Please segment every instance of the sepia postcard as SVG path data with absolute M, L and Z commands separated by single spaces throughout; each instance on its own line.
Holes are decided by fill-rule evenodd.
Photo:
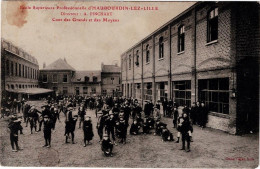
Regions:
M 54 1 L 44 0 L 2 0 L 1 5 L 1 77 L 0 158 L 1 167 L 48 167 L 121 168 L 257 168 L 259 164 L 259 87 L 260 43 L 260 3 L 255 1 L 96 1 L 58 0 Z

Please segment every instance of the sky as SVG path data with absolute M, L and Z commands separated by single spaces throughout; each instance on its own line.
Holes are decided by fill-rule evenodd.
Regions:
M 40 69 L 42 68 L 44 62 L 48 65 L 60 58 L 65 58 L 69 64 L 77 70 L 100 70 L 102 61 L 105 64 L 112 64 L 117 61 L 120 66 L 120 58 L 121 54 L 161 26 L 194 4 L 196 2 L 106 2 L 60 1 L 20 1 L 2 1 L 1 18 L 2 27 L 1 32 L 2 38 L 6 39 L 36 58 L 38 61 Z M 87 7 L 92 6 L 123 6 L 158 7 L 158 10 L 124 11 L 97 11 L 100 12 L 112 12 L 112 16 L 84 16 L 84 12 L 89 15 L 89 10 L 40 10 L 32 9 L 33 6 L 40 7 L 73 6 L 78 7 L 83 6 Z M 98 18 L 119 19 L 119 22 L 108 23 L 104 22 L 64 22 L 52 21 L 52 19 L 63 19 L 65 18 L 84 18 L 91 19 Z M 74 13 L 78 13 L 78 17 L 61 15 L 61 12 Z M 27 7 L 31 7 L 31 9 L 20 9 L 20 6 Z

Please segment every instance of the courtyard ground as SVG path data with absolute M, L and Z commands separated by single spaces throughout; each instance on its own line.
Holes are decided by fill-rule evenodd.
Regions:
M 76 144 L 65 144 L 64 130 L 65 126 L 63 113 L 60 114 L 61 122 L 57 121 L 56 130 L 52 135 L 52 148 L 43 148 L 44 143 L 43 132 L 30 134 L 29 127 L 25 127 L 25 123 L 22 123 L 24 135 L 19 135 L 19 143 L 24 150 L 16 152 L 12 152 L 9 137 L 9 131 L 7 127 L 8 123 L 7 118 L 0 120 L 0 142 L 1 150 L 0 158 L 2 166 L 46 166 L 69 167 L 125 167 L 152 168 L 156 167 L 181 168 L 196 168 L 201 167 L 206 168 L 221 167 L 230 168 L 256 168 L 259 164 L 259 138 L 258 133 L 254 134 L 239 136 L 231 135 L 224 132 L 208 128 L 202 129 L 194 125 L 194 131 L 193 136 L 194 142 L 191 143 L 191 152 L 180 151 L 181 143 L 169 142 L 163 142 L 159 136 L 149 135 L 141 135 L 135 136 L 127 135 L 127 144 L 114 146 L 114 157 L 105 157 L 101 151 L 100 144 L 98 143 L 99 139 L 95 126 L 97 121 L 94 111 L 87 110 L 87 114 L 92 117 L 94 132 L 94 138 L 91 145 L 83 148 L 83 133 L 82 129 L 78 129 L 78 122 L 75 133 L 75 138 Z M 172 126 L 172 120 L 168 118 L 163 118 L 162 121 L 168 124 L 168 127 L 174 135 L 174 139 L 176 139 L 177 131 Z M 34 104 L 39 107 L 44 103 L 37 100 Z M 73 113 L 78 114 L 75 110 Z M 130 123 L 133 121 L 130 118 Z

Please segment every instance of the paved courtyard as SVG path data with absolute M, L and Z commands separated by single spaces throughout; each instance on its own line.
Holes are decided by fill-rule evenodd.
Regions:
M 52 148 L 43 148 L 44 143 L 43 132 L 30 134 L 29 127 L 25 127 L 25 123 L 22 123 L 24 130 L 24 135 L 19 135 L 19 143 L 24 150 L 12 153 L 9 138 L 9 134 L 7 118 L 0 120 L 1 165 L 6 166 L 47 166 L 70 167 L 137 167 L 141 168 L 150 167 L 178 167 L 193 168 L 204 167 L 202 168 L 223 167 L 256 168 L 259 163 L 259 138 L 258 133 L 249 135 L 240 136 L 230 135 L 224 132 L 207 128 L 202 130 L 195 125 L 193 136 L 194 142 L 191 143 L 191 152 L 180 151 L 181 143 L 169 142 L 162 142 L 160 136 L 144 135 L 133 136 L 127 135 L 127 145 L 120 144 L 114 147 L 114 157 L 105 157 L 101 151 L 97 131 L 95 127 L 97 120 L 94 111 L 87 110 L 87 114 L 91 116 L 95 135 L 91 145 L 83 148 L 83 133 L 82 129 L 78 129 L 78 122 L 75 134 L 75 138 L 76 144 L 65 144 L 64 130 L 65 126 L 63 113 L 60 114 L 61 122 L 57 121 L 56 130 L 52 135 Z M 173 128 L 171 119 L 166 118 L 162 121 L 167 123 L 169 129 L 174 133 L 174 139 L 176 139 L 177 131 Z M 43 102 L 34 102 L 39 108 Z M 130 118 L 130 123 L 133 121 Z

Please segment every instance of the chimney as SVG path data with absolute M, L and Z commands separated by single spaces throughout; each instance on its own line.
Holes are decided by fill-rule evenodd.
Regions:
M 43 66 L 44 69 L 46 67 L 46 63 L 44 61 Z
M 64 58 L 64 60 L 67 64 L 66 58 Z

